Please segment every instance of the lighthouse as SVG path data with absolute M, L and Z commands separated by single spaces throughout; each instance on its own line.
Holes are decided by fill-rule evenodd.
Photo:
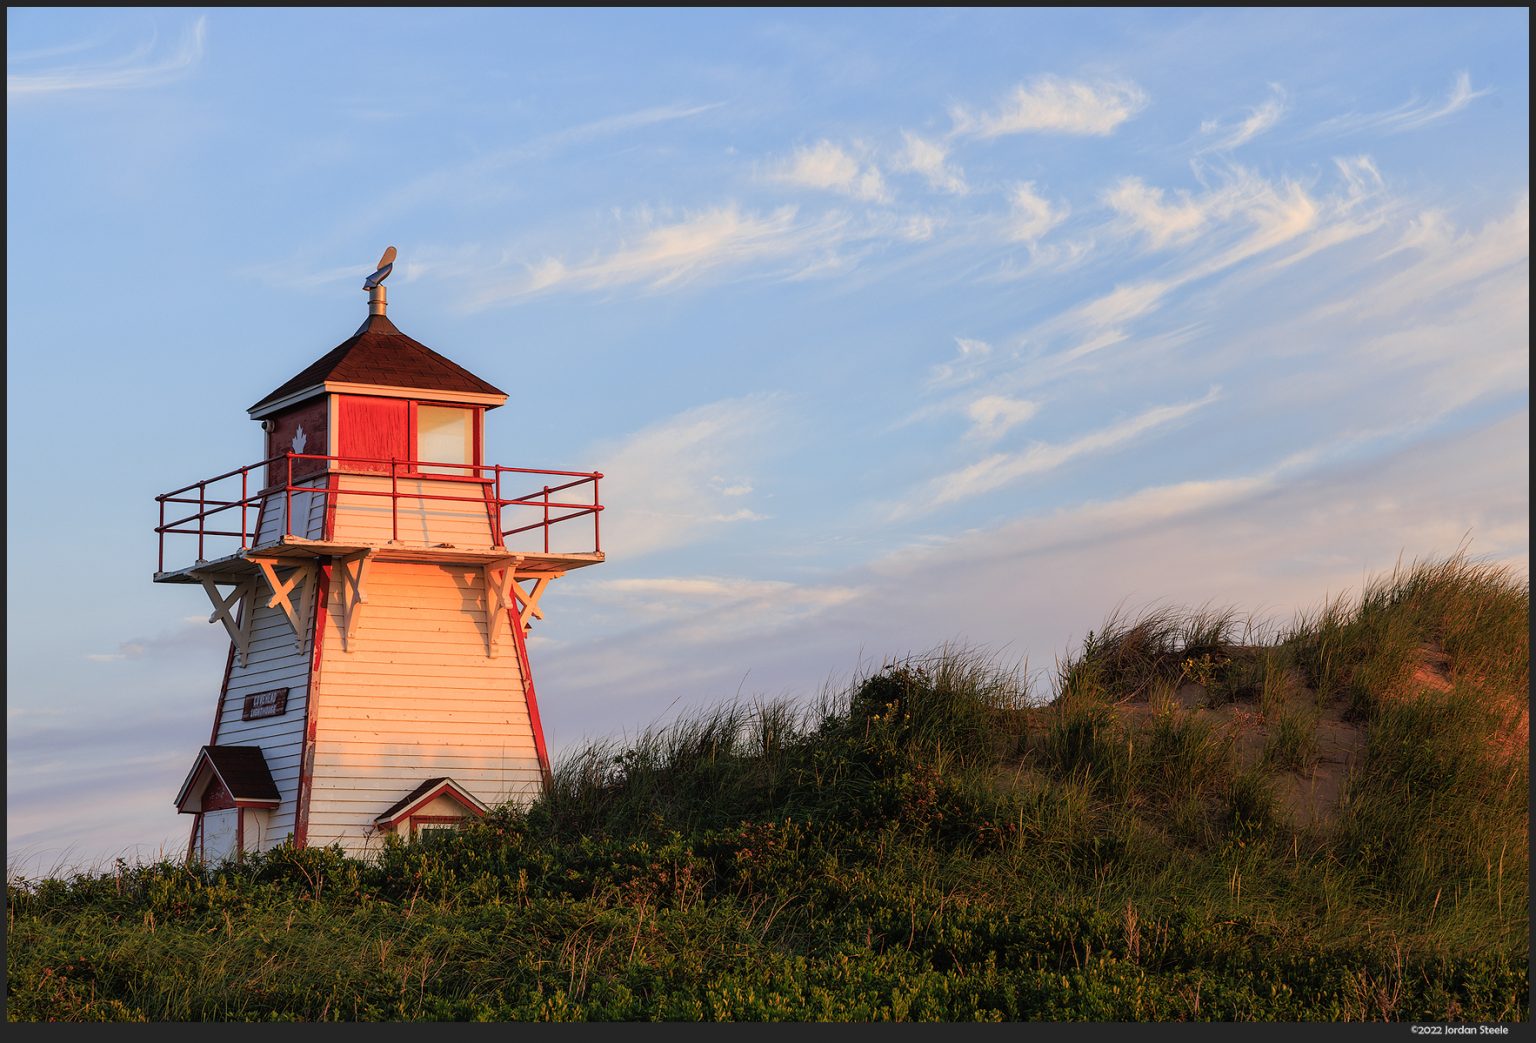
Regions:
M 484 450 L 486 415 L 507 402 L 507 393 L 402 332 L 387 315 L 386 280 L 396 253 L 391 246 L 366 282 L 368 313 L 358 330 L 248 408 L 264 438 L 261 459 L 159 496 L 157 582 L 198 587 L 210 602 L 209 622 L 223 625 L 231 642 L 207 744 L 195 753 L 174 805 L 192 819 L 188 857 L 214 861 L 266 850 L 290 838 L 296 846 L 339 844 L 352 855 L 377 850 L 385 838 L 453 826 L 506 802 L 528 803 L 541 791 L 550 771 L 525 638 L 550 583 L 574 569 L 601 563 L 599 473 L 531 469 L 490 463 Z

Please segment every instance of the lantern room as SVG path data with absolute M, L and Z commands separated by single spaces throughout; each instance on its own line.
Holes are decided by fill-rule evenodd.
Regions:
M 489 479 L 483 456 L 485 412 L 506 402 L 506 393 L 406 335 L 380 311 L 370 315 L 355 334 L 249 408 L 250 415 L 261 423 L 266 437 L 267 484 L 311 486 L 324 478 L 333 490 L 325 501 L 331 537 L 491 546 L 496 543 L 480 489 Z M 301 513 L 318 505 L 319 496 L 300 495 L 297 534 L 308 535 L 318 520 Z M 384 509 L 381 493 L 405 500 L 405 512 Z

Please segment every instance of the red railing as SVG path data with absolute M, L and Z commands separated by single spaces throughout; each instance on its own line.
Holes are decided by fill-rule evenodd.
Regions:
M 601 551 L 598 488 L 602 473 L 562 471 L 396 459 L 331 456 L 288 452 L 157 496 L 159 549 L 158 572 L 166 572 L 167 536 L 196 537 L 198 563 L 209 560 L 210 545 L 226 554 L 256 546 L 265 509 L 271 510 L 281 496 L 283 532 L 270 534 L 265 541 L 294 536 L 293 495 L 325 496 L 328 516 L 341 497 L 389 498 L 392 540 L 399 540 L 401 500 L 417 508 L 424 500 L 482 504 L 487 510 L 488 533 L 495 548 L 534 550 L 541 548 L 508 544 L 508 538 L 540 532 L 543 552 L 551 553 L 550 528 L 556 524 L 585 516 L 592 517 L 592 552 Z M 532 476 L 568 480 L 544 485 L 516 497 L 503 496 L 504 476 Z M 446 492 L 429 492 L 420 487 L 400 490 L 400 480 L 458 483 L 477 488 L 474 495 L 456 496 Z M 328 479 L 335 475 L 389 477 L 390 489 L 339 488 Z M 167 505 L 196 506 L 194 512 L 167 522 Z M 571 492 L 590 484 L 590 502 L 572 502 L 583 494 Z M 293 475 L 296 461 L 310 474 Z M 265 479 L 251 477 L 261 468 L 268 468 Z M 507 510 L 514 511 L 509 528 Z M 234 511 L 240 512 L 237 528 Z

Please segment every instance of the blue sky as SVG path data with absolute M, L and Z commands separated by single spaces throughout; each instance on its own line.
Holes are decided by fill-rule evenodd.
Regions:
M 153 586 L 155 494 L 256 460 L 262 446 L 244 408 L 351 334 L 366 312 L 360 283 L 386 245 L 398 246 L 389 315 L 401 328 L 513 395 L 488 421 L 488 457 L 505 465 L 604 471 L 606 563 L 556 582 L 529 645 L 552 753 L 733 697 L 804 698 L 884 661 L 957 641 L 1042 672 L 1117 606 L 1215 603 L 1282 620 L 1405 560 L 1457 550 L 1528 570 L 1528 13 L 1524 11 L 535 11 L 65 10 L 8 9 L 8 862 L 26 871 L 176 851 L 187 831 L 170 802 L 210 724 L 227 643 L 196 589 Z

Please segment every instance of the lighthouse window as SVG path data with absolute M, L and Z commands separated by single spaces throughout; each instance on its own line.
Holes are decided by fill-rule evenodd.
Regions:
M 438 465 L 473 464 L 473 411 L 467 409 L 422 405 L 417 408 L 417 459 L 424 462 L 419 469 L 424 473 L 448 474 L 469 477 L 475 477 L 472 468 Z

